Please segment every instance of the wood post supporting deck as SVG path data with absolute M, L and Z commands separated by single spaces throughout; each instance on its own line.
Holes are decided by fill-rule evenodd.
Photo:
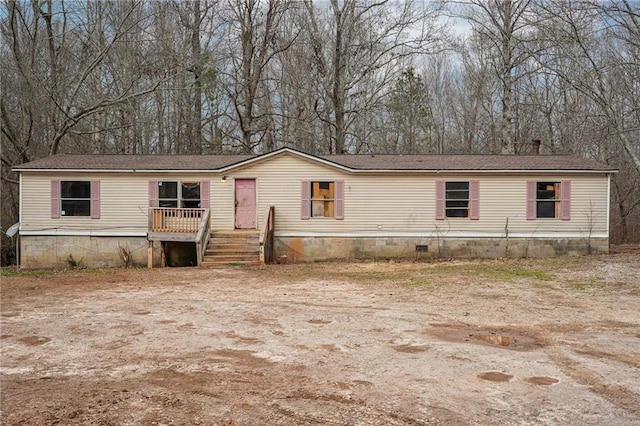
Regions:
M 153 241 L 148 241 L 148 268 L 153 268 Z

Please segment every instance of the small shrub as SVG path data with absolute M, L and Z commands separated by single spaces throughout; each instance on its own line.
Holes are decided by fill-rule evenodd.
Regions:
M 78 267 L 79 263 L 79 262 L 74 259 L 71 253 L 66 260 L 70 268 L 74 268 Z
M 118 245 L 118 252 L 121 262 L 121 263 L 124 268 L 128 268 L 132 266 L 133 259 L 131 253 L 130 248 Z

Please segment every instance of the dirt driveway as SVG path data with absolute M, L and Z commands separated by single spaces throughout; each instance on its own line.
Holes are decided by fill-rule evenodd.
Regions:
M 529 260 L 422 263 L 396 262 L 333 263 L 271 266 L 261 269 L 177 269 L 44 272 L 2 278 L 0 377 L 1 381 L 1 424 L 64 424 L 163 425 L 176 424 L 246 425 L 600 424 L 604 425 L 640 424 L 640 250 L 633 249 L 609 256 Z

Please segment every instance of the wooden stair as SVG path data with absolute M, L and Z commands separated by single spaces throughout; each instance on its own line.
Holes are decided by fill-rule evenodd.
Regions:
M 204 268 L 212 268 L 239 265 L 259 265 L 259 238 L 260 232 L 255 230 L 235 230 L 233 231 L 212 231 L 202 262 L 200 266 Z

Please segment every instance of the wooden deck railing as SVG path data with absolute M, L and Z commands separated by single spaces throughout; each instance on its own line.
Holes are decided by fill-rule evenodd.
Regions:
M 195 240 L 196 240 L 196 246 L 197 262 L 199 266 L 202 265 L 203 258 L 206 251 L 209 240 L 210 234 L 210 209 L 205 209 L 205 212 L 201 220 Z
M 260 255 L 259 263 L 262 265 L 273 262 L 274 252 L 273 247 L 275 215 L 275 206 L 269 206 L 264 218 L 264 223 L 259 237 Z
M 148 238 L 149 242 L 148 255 L 148 266 L 150 269 L 153 265 L 153 241 L 168 241 L 195 242 L 196 246 L 197 261 L 198 265 L 201 265 L 210 236 L 210 209 L 196 208 L 165 208 L 149 207 L 148 226 Z
M 198 208 L 163 208 L 153 207 L 149 209 L 149 228 L 150 232 L 159 233 L 197 233 L 202 219 L 208 209 Z

